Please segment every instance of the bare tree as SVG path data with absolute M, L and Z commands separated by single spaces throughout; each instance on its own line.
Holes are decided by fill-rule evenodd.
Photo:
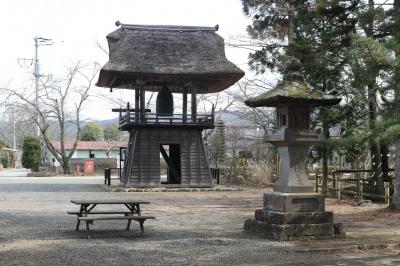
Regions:
M 211 109 L 217 110 L 220 112 L 229 111 L 230 107 L 234 105 L 234 101 L 235 101 L 231 96 L 224 91 L 224 92 L 215 93 L 211 94 L 200 94 L 198 97 L 198 102 L 197 106 L 203 113 L 208 114 L 206 113 L 211 113 Z M 215 129 L 204 130 L 203 139 L 204 140 L 206 147 L 208 144 L 208 140 L 213 133 Z
M 130 92 L 134 92 L 134 90 L 128 90 L 115 88 L 110 92 L 113 92 L 113 95 L 109 95 L 111 94 L 105 90 L 100 91 L 96 97 L 100 99 L 105 100 L 110 103 L 122 108 L 126 107 L 128 102 L 135 96 L 129 96 Z M 109 53 L 108 49 L 105 45 L 105 44 L 97 40 L 94 45 L 98 49 L 105 55 L 108 57 Z M 155 95 L 155 91 L 150 93 L 146 95 L 147 100 L 145 104 L 145 108 L 148 109 L 152 107 L 152 101 Z
M 227 152 L 230 153 L 230 164 L 229 175 L 230 177 L 234 177 L 238 175 L 238 173 L 237 168 L 240 162 L 239 153 L 239 151 L 241 151 L 245 150 L 246 141 L 245 140 L 243 134 L 240 133 L 240 128 L 232 127 L 231 128 L 227 128 L 226 137 Z
M 79 62 L 70 67 L 68 67 L 64 78 L 58 79 L 52 77 L 52 76 L 41 79 L 41 85 L 38 94 L 38 101 L 35 100 L 35 93 L 34 89 L 28 88 L 20 89 L 0 88 L 0 92 L 7 97 L 3 104 L 12 105 L 18 113 L 18 117 L 24 117 L 37 125 L 40 131 L 42 140 L 48 150 L 56 159 L 60 164 L 65 174 L 70 173 L 69 162 L 76 149 L 80 133 L 82 120 L 81 116 L 85 103 L 89 97 L 89 92 L 93 85 L 94 80 L 100 68 L 97 63 L 91 66 Z M 76 126 L 76 130 L 73 138 L 74 142 L 73 147 L 67 152 L 65 144 L 67 137 L 67 127 L 70 123 Z M 51 140 L 53 139 L 59 140 L 59 147 Z
M 260 79 L 245 79 L 237 84 L 237 90 L 228 90 L 227 93 L 232 99 L 235 104 L 230 108 L 236 115 L 260 127 L 265 131 L 271 128 L 275 125 L 275 118 L 274 111 L 269 108 L 262 107 L 260 108 L 250 108 L 243 103 L 249 98 L 260 94 L 272 88 L 273 86 Z

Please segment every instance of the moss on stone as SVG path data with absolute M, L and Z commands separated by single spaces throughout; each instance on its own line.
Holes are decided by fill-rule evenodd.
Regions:
M 275 106 L 287 103 L 295 103 L 297 102 L 313 106 L 326 105 L 337 104 L 341 99 L 333 98 L 329 95 L 325 95 L 321 92 L 316 90 L 311 86 L 307 83 L 303 81 L 282 81 L 273 89 L 265 93 L 245 101 L 246 104 L 252 107 L 265 106 Z

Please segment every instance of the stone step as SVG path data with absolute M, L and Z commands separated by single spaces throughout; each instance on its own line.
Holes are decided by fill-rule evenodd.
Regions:
M 290 213 L 286 212 L 277 212 L 266 209 L 257 209 L 255 212 L 255 219 L 272 224 L 314 224 L 329 223 L 333 223 L 333 212 L 294 212 Z
M 272 224 L 255 219 L 251 219 L 246 221 L 244 227 L 245 231 L 251 232 L 262 237 L 273 240 L 283 241 L 301 239 L 327 239 L 344 238 L 345 234 L 343 230 L 342 224 L 325 223 L 317 224 Z

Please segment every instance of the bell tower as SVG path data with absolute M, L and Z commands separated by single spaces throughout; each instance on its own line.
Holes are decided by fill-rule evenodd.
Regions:
M 203 130 L 214 128 L 214 108 L 208 113 L 201 114 L 197 112 L 197 94 L 215 93 L 230 87 L 244 75 L 243 71 L 225 58 L 224 41 L 216 32 L 219 27 L 170 26 L 156 25 L 137 25 L 118 23 L 119 28 L 107 36 L 110 51 L 109 60 L 101 70 L 97 86 L 121 89 L 130 89 L 135 91 L 135 104 L 133 108 L 128 102 L 127 107 L 118 109 L 120 130 L 128 131 L 130 135 L 124 167 L 120 185 L 127 187 L 157 187 L 161 186 L 184 187 L 212 187 L 212 180 L 202 136 Z M 157 92 L 156 107 L 153 111 L 145 108 L 145 95 L 147 91 Z M 174 107 L 174 94 L 182 94 L 182 111 Z M 160 156 L 167 168 L 166 179 L 162 179 Z M 188 95 L 191 105 L 188 109 Z

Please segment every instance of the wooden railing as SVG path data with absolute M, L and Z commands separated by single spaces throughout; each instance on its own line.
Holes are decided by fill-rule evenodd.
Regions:
M 119 121 L 120 126 L 131 125 L 146 125 L 150 124 L 159 125 L 197 125 L 214 126 L 214 113 L 210 114 L 198 114 L 194 115 L 188 114 L 180 114 L 166 115 L 154 113 L 148 113 L 128 112 L 124 113 L 126 114 L 121 114 Z
M 113 108 L 112 111 L 115 112 L 119 112 L 119 125 L 121 129 L 128 129 L 137 126 L 145 126 L 149 125 L 156 126 L 177 126 L 197 126 L 207 128 L 213 128 L 214 126 L 215 108 L 212 104 L 211 114 L 197 114 L 197 109 L 192 110 L 192 114 L 187 114 L 184 110 L 182 114 L 170 114 L 152 113 L 150 109 L 140 108 L 139 109 L 135 108 L 132 109 L 128 101 L 126 108 Z
M 220 168 L 210 168 L 210 170 L 212 177 L 213 181 L 214 179 L 216 180 L 216 184 L 218 184 L 219 186 L 220 182 Z
M 363 201 L 365 197 L 376 199 L 383 199 L 386 204 L 390 204 L 393 198 L 393 190 L 394 186 L 392 177 L 388 177 L 383 184 L 373 184 L 371 180 L 366 178 L 361 177 L 361 173 L 370 173 L 372 170 L 358 170 L 337 170 L 333 171 L 328 174 L 327 182 L 327 186 L 329 194 L 335 196 L 339 201 L 343 195 L 349 195 L 355 197 L 359 202 Z M 315 181 L 315 191 L 320 192 L 322 187 L 322 183 L 323 179 L 321 173 L 316 172 L 308 174 L 310 179 Z M 383 185 L 384 195 L 365 192 L 365 187 L 377 187 Z M 343 177 L 343 174 L 350 174 L 350 177 Z M 389 172 L 395 171 L 393 169 L 389 169 Z

